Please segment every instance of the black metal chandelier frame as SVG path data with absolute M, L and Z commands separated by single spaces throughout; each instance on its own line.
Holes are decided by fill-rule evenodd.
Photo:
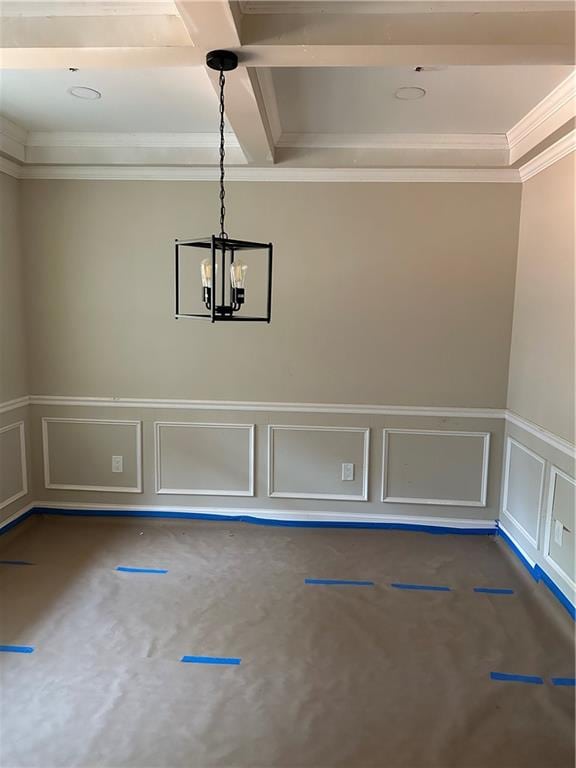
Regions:
M 220 234 L 207 237 L 175 241 L 175 318 L 201 318 L 208 319 L 213 323 L 218 321 L 271 322 L 272 276 L 272 262 L 273 248 L 272 243 L 264 243 L 230 238 L 225 229 L 225 104 L 224 100 L 225 72 L 236 69 L 239 60 L 234 52 L 217 50 L 208 53 L 206 59 L 207 66 L 219 72 L 219 92 L 220 134 L 219 161 Z M 267 270 L 267 279 L 266 314 L 254 316 L 238 314 L 245 302 L 245 288 L 236 284 L 232 277 L 228 280 L 227 276 L 234 274 L 233 267 L 237 253 L 244 251 L 260 252 L 265 259 Z M 189 249 L 198 249 L 205 254 L 209 249 L 211 258 L 204 260 L 202 265 L 209 277 L 203 285 L 202 301 L 208 311 L 204 313 L 186 313 L 181 310 L 181 260 L 183 256 L 183 249 L 190 254 Z

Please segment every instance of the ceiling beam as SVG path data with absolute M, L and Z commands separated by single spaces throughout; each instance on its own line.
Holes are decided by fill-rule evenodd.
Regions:
M 250 14 L 245 16 L 242 25 L 242 50 L 246 61 L 256 66 L 387 66 L 412 64 L 433 65 L 574 63 L 574 12 L 557 12 L 468 13 L 350 14 Z
M 228 74 L 226 78 L 226 117 L 249 161 L 260 165 L 272 163 L 274 159 L 274 145 L 261 91 L 255 73 L 242 66 L 237 70 Z M 227 0 L 191 1 L 176 1 L 176 6 L 196 49 L 202 51 L 203 56 L 209 51 L 215 49 L 228 49 L 237 50 L 241 48 L 240 29 L 240 15 L 235 4 Z M 218 91 L 218 73 L 207 68 L 207 73 L 217 93 Z

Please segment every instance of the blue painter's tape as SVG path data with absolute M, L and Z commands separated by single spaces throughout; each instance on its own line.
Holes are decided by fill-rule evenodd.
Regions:
M 517 682 L 540 685 L 544 683 L 543 678 L 538 676 L 532 676 L 526 675 L 495 672 L 491 672 L 490 676 L 492 680 L 503 681 Z
M 5 565 L 26 566 L 30 566 L 34 565 L 34 563 L 26 561 L 20 560 L 0 560 L 0 565 Z
M 576 620 L 576 607 L 549 576 L 545 572 L 538 564 L 532 565 L 523 554 L 515 543 L 503 529 L 499 526 L 497 535 L 502 538 L 511 550 L 519 559 L 536 582 L 543 582 L 566 610 L 573 620 Z
M 221 665 L 240 665 L 241 661 L 241 658 L 223 657 L 199 656 L 194 656 L 184 655 L 180 661 L 186 663 Z
M 48 515 L 115 517 L 163 518 L 173 519 L 206 520 L 218 522 L 233 522 L 282 527 L 311 528 L 342 528 L 392 530 L 424 532 L 439 535 L 451 534 L 456 535 L 497 535 L 497 530 L 496 526 L 484 528 L 464 528 L 452 526 L 435 526 L 407 523 L 349 522 L 278 520 L 263 518 L 251 515 L 217 515 L 206 513 L 197 513 L 169 511 L 102 510 L 78 509 L 61 509 L 41 507 L 35 507 L 34 512 L 39 514 Z
M 576 678 L 556 677 L 550 679 L 554 686 L 565 686 L 572 687 L 576 686 Z
M 342 585 L 365 586 L 373 586 L 376 584 L 372 581 L 354 580 L 324 579 L 308 579 L 308 578 L 304 580 L 305 584 L 314 585 Z
M 6 645 L 0 645 L 0 652 L 16 653 L 20 653 L 27 654 L 34 652 L 34 647 L 30 646 Z
M 27 519 L 36 513 L 36 509 L 31 509 L 24 513 L 20 516 L 10 522 L 3 525 L 0 529 L 0 536 L 6 533 L 13 528 L 22 523 Z
M 397 589 L 407 590 L 428 591 L 437 591 L 444 592 L 451 591 L 451 588 L 446 586 L 425 585 L 411 584 L 397 583 L 393 583 L 389 585 Z
M 488 594 L 500 594 L 505 595 L 514 594 L 514 590 L 506 588 L 495 588 L 475 587 L 473 591 L 477 593 Z
M 147 573 L 162 574 L 169 573 L 167 569 L 140 568 L 136 567 L 133 567 L 117 566 L 116 571 L 132 573 Z

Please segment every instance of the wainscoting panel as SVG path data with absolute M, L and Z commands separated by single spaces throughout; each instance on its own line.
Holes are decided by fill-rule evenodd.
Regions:
M 368 495 L 369 438 L 371 431 L 367 428 L 321 426 L 270 425 L 268 429 L 268 493 L 270 497 L 359 501 L 367 501 Z M 354 467 L 354 480 L 342 480 L 342 463 L 352 463 Z
M 42 444 L 45 488 L 82 491 L 96 491 L 138 493 L 142 492 L 141 421 L 62 418 L 44 417 L 42 421 Z M 122 457 L 122 472 L 112 472 L 112 456 Z
M 504 518 L 537 549 L 540 534 L 546 461 L 536 453 L 509 436 L 506 441 L 502 499 L 502 513 Z
M 490 433 L 433 430 L 385 429 L 383 433 L 382 490 L 381 498 L 383 502 L 395 503 L 485 507 L 486 503 L 490 438 Z
M 19 421 L 0 428 L 0 510 L 26 495 L 28 489 L 25 425 L 23 421 Z
M 550 567 L 567 581 L 573 590 L 576 590 L 575 572 L 575 561 L 576 515 L 575 511 L 576 493 L 576 480 L 555 466 L 551 466 L 546 514 L 546 526 L 544 550 L 544 558 Z
M 178 422 L 155 422 L 155 475 L 156 493 L 164 494 L 235 496 L 254 496 L 254 440 L 255 426 L 250 424 L 197 423 Z

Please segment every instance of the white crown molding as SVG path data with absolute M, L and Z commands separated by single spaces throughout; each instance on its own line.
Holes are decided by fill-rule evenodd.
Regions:
M 26 146 L 30 147 L 123 148 L 218 148 L 220 140 L 219 133 L 118 133 L 96 132 L 53 132 L 33 131 L 28 134 Z M 226 147 L 239 148 L 239 143 L 235 135 L 231 133 L 226 133 Z
M 1 172 L 18 179 L 22 178 L 22 166 L 4 157 L 0 157 L 0 172 Z
M 296 168 L 280 166 L 260 167 L 244 166 L 227 168 L 226 177 L 228 181 L 297 182 L 391 182 L 500 183 L 520 183 L 519 171 L 511 168 L 455 168 L 451 169 L 419 168 Z M 215 181 L 219 178 L 217 167 L 195 166 L 55 166 L 27 165 L 22 168 L 20 177 L 26 179 L 87 180 L 100 180 L 119 181 L 123 180 L 198 181 Z
M 0 151 L 12 158 L 21 162 L 25 161 L 25 146 L 27 139 L 27 131 L 0 114 Z
M 357 149 L 394 149 L 453 150 L 508 150 L 508 142 L 505 134 L 402 134 L 384 133 L 362 134 L 358 133 L 350 134 L 308 133 L 281 133 L 276 146 L 283 148 Z
M 567 121 L 576 116 L 576 72 L 573 72 L 543 99 L 506 133 L 510 150 L 510 162 L 513 163 L 536 146 Z
M 4 0 L 0 4 L 0 17 L 13 18 L 58 17 L 96 16 L 171 15 L 178 15 L 174 2 L 158 2 L 154 0 L 144 0 L 136 3 L 131 0 L 117 0 L 113 2 L 106 0 L 86 0 L 82 2 L 70 2 L 66 0 L 57 0 L 36 2 L 35 0 L 16 1 L 10 0 Z
M 523 183 L 531 178 L 576 150 L 576 129 L 572 131 L 553 144 L 527 163 L 520 167 L 520 177 Z

